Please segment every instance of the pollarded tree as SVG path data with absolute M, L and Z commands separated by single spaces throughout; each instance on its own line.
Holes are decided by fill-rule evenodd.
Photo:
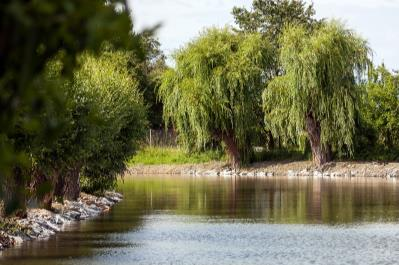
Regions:
M 281 50 L 280 59 L 285 70 L 285 75 L 275 78 L 264 91 L 263 98 L 266 123 L 274 134 L 296 141 L 306 132 L 311 145 L 313 160 L 316 165 L 321 165 L 331 160 L 331 147 L 339 151 L 345 148 L 352 154 L 353 136 L 355 125 L 355 116 L 362 91 L 359 85 L 362 81 L 370 63 L 368 55 L 370 51 L 365 40 L 359 37 L 352 31 L 347 29 L 340 22 L 332 21 L 322 25 L 313 31 L 309 31 L 300 26 L 292 26 L 287 28 L 281 39 Z
M 108 41 L 120 47 L 129 47 L 139 50 L 140 43 L 136 34 L 131 34 L 132 26 L 129 10 L 125 0 L 100 0 L 86 1 L 64 0 L 55 1 L 49 0 L 34 1 L 16 0 L 2 0 L 0 4 L 0 137 L 0 198 L 5 203 L 6 214 L 10 214 L 16 209 L 21 209 L 22 216 L 25 208 L 26 183 L 30 178 L 30 173 L 23 173 L 29 170 L 31 157 L 29 153 L 31 148 L 26 142 L 24 135 L 29 134 L 34 130 L 36 135 L 44 140 L 48 140 L 55 134 L 57 121 L 53 120 L 43 126 L 37 126 L 42 121 L 40 117 L 52 95 L 58 99 L 62 97 L 61 92 L 57 87 L 50 87 L 48 83 L 44 81 L 45 70 L 47 63 L 62 51 L 65 55 L 62 59 L 65 66 L 61 76 L 65 78 L 70 78 L 76 65 L 75 61 L 76 55 L 85 50 L 98 51 L 104 41 Z
M 261 90 L 266 78 L 262 75 L 269 64 L 271 50 L 269 42 L 263 40 L 259 34 L 237 34 L 228 29 L 213 29 L 205 30 L 199 37 L 177 52 L 174 56 L 176 67 L 167 71 L 164 75 L 162 84 L 159 91 L 159 95 L 164 105 L 164 117 L 166 121 L 172 121 L 178 132 L 182 143 L 186 146 L 201 149 L 211 141 L 223 142 L 232 165 L 236 167 L 242 162 L 248 161 L 251 151 L 251 134 L 259 123 L 259 109 L 261 109 Z
M 137 150 L 139 142 L 145 135 L 145 130 L 147 126 L 146 111 L 136 77 L 129 72 L 129 64 L 132 53 L 123 51 L 117 51 L 106 48 L 98 56 L 88 53 L 79 56 L 80 68 L 74 71 L 74 77 L 72 81 L 65 82 L 60 88 L 65 94 L 66 104 L 59 109 L 55 108 L 49 110 L 44 116 L 56 116 L 56 120 L 63 121 L 63 130 L 54 140 L 44 142 L 40 141 L 36 143 L 32 154 L 36 163 L 35 172 L 35 187 L 39 197 L 47 208 L 51 207 L 53 195 L 70 200 L 76 200 L 80 193 L 80 181 L 82 172 L 85 177 L 85 187 L 93 191 L 107 189 L 115 183 L 117 174 L 122 172 L 125 168 L 125 162 Z M 50 80 L 59 78 L 58 74 L 61 63 L 57 62 L 50 64 L 49 75 Z
M 85 62 L 82 68 L 76 76 L 75 80 L 78 87 L 83 88 L 95 96 L 98 106 L 97 118 L 101 121 L 99 126 L 96 128 L 97 132 L 94 139 L 97 144 L 88 157 L 82 171 L 85 181 L 85 190 L 93 192 L 96 191 L 103 191 L 112 187 L 116 184 L 116 179 L 119 174 L 123 173 L 126 168 L 126 161 L 134 155 L 144 137 L 148 126 L 147 115 L 147 107 L 145 106 L 143 94 L 140 90 L 137 76 L 131 74 L 129 70 L 129 65 L 131 58 L 134 54 L 121 51 L 103 52 L 100 58 L 91 57 L 85 58 Z

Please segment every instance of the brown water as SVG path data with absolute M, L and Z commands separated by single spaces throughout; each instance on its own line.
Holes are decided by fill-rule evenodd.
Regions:
M 28 242 L 20 247 L 4 251 L 0 255 L 0 264 L 15 265 L 42 265 L 59 264 L 74 265 L 99 264 L 103 265 L 124 264 L 399 264 L 399 184 L 392 180 L 370 179 L 323 179 L 271 178 L 263 179 L 172 177 L 127 177 L 118 187 L 125 197 L 124 201 L 114 207 L 110 214 L 91 220 L 69 226 L 65 231 L 54 236 L 48 240 Z

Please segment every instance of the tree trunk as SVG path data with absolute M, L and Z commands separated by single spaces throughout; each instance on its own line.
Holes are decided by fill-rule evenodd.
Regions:
M 4 212 L 6 216 L 14 214 L 19 217 L 26 217 L 26 179 L 20 167 L 15 167 L 13 171 L 12 170 L 12 175 L 10 179 L 6 180 L 4 188 Z
M 52 210 L 52 206 L 53 198 L 52 194 L 48 193 L 43 197 L 42 202 L 42 207 L 47 210 L 51 211 Z
M 275 147 L 275 142 L 271 131 L 267 131 L 268 143 L 268 150 L 270 151 L 274 149 Z
M 64 198 L 68 200 L 75 201 L 79 198 L 80 194 L 80 174 L 81 166 L 77 166 L 73 168 L 67 173 L 65 180 L 65 191 Z
M 314 117 L 313 112 L 312 114 L 311 112 L 307 114 L 306 119 L 306 128 L 311 146 L 313 161 L 316 166 L 321 166 L 326 163 L 331 161 L 331 147 L 324 147 L 321 143 L 321 128 L 320 124 Z
M 52 209 L 52 205 L 54 193 L 54 191 L 53 187 L 58 175 L 56 171 L 57 170 L 54 170 L 53 175 L 46 174 L 42 171 L 39 169 L 35 169 L 34 168 L 33 173 L 34 178 L 32 186 L 36 193 L 36 196 L 39 201 L 41 207 L 45 209 L 50 210 Z
M 229 157 L 229 161 L 231 165 L 234 169 L 239 167 L 241 162 L 240 152 L 239 152 L 237 144 L 232 133 L 222 133 L 222 140 L 225 144 L 226 146 L 226 150 Z
M 54 194 L 55 198 L 59 203 L 63 203 L 63 201 L 65 193 L 65 179 L 63 175 L 59 175 L 56 181 L 54 189 Z

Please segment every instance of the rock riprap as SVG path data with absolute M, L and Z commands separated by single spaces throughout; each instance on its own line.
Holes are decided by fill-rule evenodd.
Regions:
M 44 209 L 28 209 L 26 219 L 15 218 L 4 220 L 0 229 L 0 250 L 24 243 L 24 241 L 36 239 L 44 239 L 49 237 L 62 230 L 64 226 L 69 223 L 93 218 L 109 211 L 113 205 L 121 201 L 123 197 L 120 193 L 112 192 L 107 192 L 102 196 L 96 196 L 82 193 L 77 201 L 69 201 L 65 200 L 63 204 L 55 203 L 52 206 L 53 210 L 49 211 Z

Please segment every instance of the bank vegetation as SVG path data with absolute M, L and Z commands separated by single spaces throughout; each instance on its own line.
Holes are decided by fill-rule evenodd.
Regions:
M 174 66 L 168 66 L 152 29 L 136 32 L 125 0 L 70 1 L 44 1 L 3 1 L 0 5 L 0 107 L 0 175 L 2 215 L 26 216 L 27 201 L 37 201 L 43 208 L 51 209 L 53 201 L 76 200 L 82 190 L 92 193 L 114 188 L 118 175 L 125 171 L 129 163 L 154 163 L 157 154 L 143 144 L 147 129 L 176 131 L 179 150 L 185 155 L 168 153 L 166 163 L 184 160 L 188 163 L 227 158 L 231 168 L 238 168 L 254 162 L 292 157 L 310 159 L 317 168 L 333 160 L 351 160 L 358 159 L 396 161 L 399 157 L 399 73 L 372 64 L 372 48 L 365 39 L 338 20 L 316 19 L 313 5 L 303 1 L 283 0 L 254 0 L 252 8 L 233 8 L 235 26 L 205 29 L 196 37 L 173 54 Z

